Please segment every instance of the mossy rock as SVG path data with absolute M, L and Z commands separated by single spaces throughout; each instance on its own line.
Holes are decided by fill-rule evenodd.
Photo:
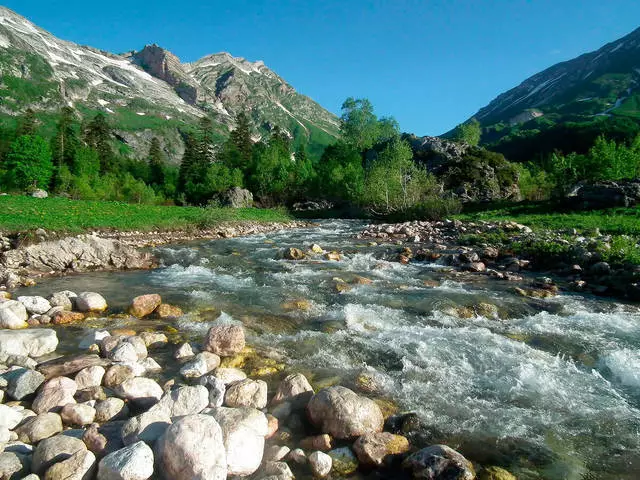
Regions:
M 289 311 L 298 310 L 303 311 L 307 311 L 311 310 L 312 304 L 309 300 L 305 299 L 298 299 L 283 303 L 281 306 L 284 310 Z
M 494 466 L 483 468 L 478 476 L 478 480 L 518 480 L 515 476 L 506 470 L 502 468 Z
M 382 398 L 373 398 L 373 401 L 379 406 L 385 420 L 395 414 L 399 411 L 398 405 L 391 400 Z

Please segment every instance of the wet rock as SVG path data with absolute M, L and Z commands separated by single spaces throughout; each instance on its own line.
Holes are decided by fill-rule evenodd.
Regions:
M 212 416 L 220 426 L 222 433 L 228 468 L 228 475 L 234 475 L 245 476 L 253 473 L 259 468 L 263 457 L 265 437 L 267 433 L 268 423 L 264 414 L 258 410 L 251 408 L 229 408 L 221 407 L 209 410 L 206 414 Z
M 86 404 L 67 404 L 61 409 L 60 415 L 65 425 L 78 426 L 83 426 L 93 423 L 96 415 L 96 409 Z
M 160 304 L 156 310 L 156 315 L 161 319 L 173 319 L 178 318 L 184 315 L 184 312 L 179 307 L 168 304 Z
M 113 365 L 107 369 L 104 377 L 103 382 L 105 386 L 111 388 L 115 388 L 122 384 L 122 383 L 135 377 L 135 373 L 132 367 L 128 365 Z
M 0 303 L 0 328 L 15 330 L 26 328 L 28 325 L 27 323 L 28 315 L 24 305 L 14 300 L 8 300 L 8 301 Z
M 134 377 L 123 382 L 114 389 L 118 396 L 129 401 L 140 408 L 148 408 L 158 402 L 163 395 L 163 391 L 159 384 L 152 379 L 140 377 Z
M 315 451 L 308 456 L 309 464 L 314 477 L 321 478 L 328 476 L 332 468 L 333 462 L 331 456 L 327 455 L 327 454 L 320 451 Z
M 423 449 L 409 456 L 402 464 L 404 469 L 408 470 L 412 473 L 414 478 L 433 478 L 431 479 L 445 478 L 453 480 L 474 480 L 475 474 L 472 464 L 464 456 L 447 446 L 443 445 L 435 445 Z
M 193 357 L 195 354 L 192 347 L 189 343 L 183 343 L 176 351 L 174 354 L 174 358 L 179 360 Z
M 91 480 L 94 476 L 96 464 L 96 457 L 92 452 L 84 450 L 77 452 L 67 459 L 55 464 L 46 471 L 45 480 Z
M 145 480 L 151 477 L 154 471 L 154 457 L 152 449 L 143 442 L 138 442 L 106 455 L 99 463 L 97 480 Z
M 219 356 L 206 350 L 205 352 L 198 353 L 192 361 L 186 363 L 180 370 L 180 374 L 186 378 L 198 378 L 216 369 L 220 364 L 221 360 Z
M 405 437 L 385 432 L 367 434 L 362 436 L 354 443 L 353 448 L 361 464 L 371 467 L 376 467 L 382 465 L 386 457 L 390 455 L 396 455 L 406 453 L 410 448 L 408 440 Z
M 85 319 L 85 315 L 79 312 L 75 312 L 64 310 L 59 311 L 51 315 L 52 323 L 56 325 L 63 325 L 72 323 L 79 322 Z
M 162 302 L 161 296 L 157 294 L 148 294 L 135 297 L 129 307 L 128 312 L 135 317 L 140 318 L 146 317 L 155 311 L 156 309 Z
M 267 403 L 267 386 L 266 382 L 259 380 L 246 379 L 238 382 L 234 383 L 227 388 L 224 401 L 227 406 L 232 407 L 251 407 L 261 409 L 266 407 Z
M 199 414 L 186 416 L 180 419 L 168 428 L 164 435 L 158 441 L 156 448 L 156 454 L 159 470 L 165 479 L 180 480 L 227 480 L 227 455 L 223 441 L 222 429 L 218 423 L 212 416 Z
M 346 439 L 360 436 L 369 433 L 381 432 L 383 428 L 384 419 L 379 406 L 373 401 L 365 397 L 359 396 L 351 390 L 341 386 L 333 386 L 321 390 L 312 397 L 307 407 L 310 420 L 315 425 L 320 428 L 322 432 L 327 433 L 338 439 Z
M 145 344 L 147 348 L 157 348 L 162 346 L 168 343 L 168 338 L 164 333 L 158 332 L 141 332 L 140 337 Z
M 231 356 L 238 354 L 245 348 L 245 336 L 243 327 L 239 325 L 214 325 L 208 332 L 204 344 L 204 349 L 222 357 Z
M 326 260 L 333 261 L 340 261 L 342 258 L 339 252 L 333 251 L 325 254 L 324 257 Z
M 19 441 L 26 443 L 33 444 L 37 443 L 42 440 L 62 432 L 63 426 L 61 416 L 55 413 L 47 412 L 27 419 L 15 430 Z
M 301 373 L 297 373 L 286 376 L 280 383 L 271 403 L 275 405 L 284 401 L 292 402 L 292 406 L 305 406 L 313 395 L 313 389 L 305 376 Z
M 95 292 L 81 292 L 75 299 L 75 307 L 81 312 L 102 312 L 106 310 L 108 306 L 106 300 L 99 294 Z
M 96 410 L 95 421 L 99 423 L 104 423 L 110 421 L 123 419 L 128 417 L 128 408 L 123 400 L 115 397 L 110 397 L 96 403 L 95 410 Z
M 539 288 L 527 288 L 515 287 L 514 291 L 519 295 L 525 297 L 541 299 L 557 296 L 557 293 L 551 290 Z
M 41 315 L 47 313 L 52 307 L 48 300 L 43 297 L 39 296 L 17 296 L 17 301 L 23 304 L 27 312 L 31 314 L 39 314 Z
M 282 253 L 282 257 L 287 260 L 301 260 L 305 258 L 305 255 L 303 251 L 297 248 L 286 248 Z
M 34 394 L 40 386 L 45 381 L 45 376 L 38 372 L 37 371 L 25 368 L 17 368 L 0 375 L 0 379 L 6 381 L 7 385 L 5 389 L 8 394 L 15 400 L 22 400 L 30 395 Z
M 493 466 L 483 468 L 478 476 L 478 480 L 518 480 L 515 476 L 506 470 L 502 468 Z
M 300 447 L 306 450 L 318 450 L 324 452 L 331 450 L 333 448 L 333 444 L 331 436 L 327 434 L 323 434 L 304 438 L 300 442 Z
M 472 263 L 463 264 L 462 266 L 462 270 L 473 272 L 477 273 L 486 271 L 486 265 L 482 262 L 470 262 Z
M 32 405 L 32 410 L 38 414 L 53 411 L 58 411 L 66 405 L 76 403 L 74 396 L 77 390 L 77 385 L 72 379 L 65 377 L 57 377 L 45 383 L 38 393 Z
M 106 372 L 105 367 L 98 365 L 96 366 L 91 366 L 83 369 L 77 373 L 74 379 L 76 383 L 79 390 L 82 390 L 87 388 L 100 386 L 103 378 Z
M 359 464 L 357 459 L 353 452 L 347 447 L 341 447 L 328 452 L 328 456 L 332 459 L 332 470 L 338 475 L 343 476 L 347 476 L 355 472 L 358 468 Z
M 77 297 L 76 293 L 69 291 L 54 292 L 48 299 L 49 303 L 52 307 L 61 307 L 65 310 L 69 311 L 73 309 L 73 299 Z
M 224 398 L 226 391 L 226 387 L 224 382 L 216 377 L 212 375 L 207 375 L 200 378 L 199 383 L 207 388 L 209 392 L 209 402 L 208 407 L 221 407 L 224 402 Z
M 86 447 L 83 441 L 77 438 L 63 434 L 59 434 L 52 437 L 42 440 L 37 446 L 34 451 L 32 463 L 32 471 L 38 475 L 42 475 L 55 463 L 68 459 L 74 454 L 80 451 L 85 451 Z
M 13 452 L 6 452 L 6 451 L 0 454 L 0 478 L 11 480 L 18 480 L 29 474 L 30 470 L 30 464 L 28 455 L 23 455 Z

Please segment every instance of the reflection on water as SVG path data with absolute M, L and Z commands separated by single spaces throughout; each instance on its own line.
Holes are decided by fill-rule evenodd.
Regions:
M 377 392 L 397 402 L 401 409 L 420 413 L 424 430 L 411 440 L 418 443 L 447 442 L 478 462 L 504 465 L 523 478 L 580 478 L 635 479 L 640 469 L 640 319 L 639 309 L 598 299 L 567 295 L 544 301 L 527 300 L 511 294 L 512 284 L 468 276 L 457 277 L 434 264 L 403 265 L 388 261 L 399 247 L 387 245 L 369 247 L 350 237 L 363 226 L 356 222 L 330 221 L 316 228 L 157 249 L 165 267 L 149 272 L 91 274 L 49 280 L 29 290 L 30 294 L 66 289 L 101 291 L 114 308 L 123 308 L 134 295 L 153 292 L 195 314 L 177 322 L 182 335 L 198 339 L 221 313 L 227 321 L 241 321 L 247 328 L 253 345 L 283 354 L 291 368 L 309 373 L 316 385 L 338 380 L 349 385 L 364 371 L 375 381 Z M 318 257 L 297 263 L 276 259 L 282 247 L 308 247 L 313 243 L 345 253 L 340 263 Z M 62 332 L 64 345 L 71 346 L 84 327 L 71 327 Z M 345 282 L 349 286 L 338 291 L 335 284 Z M 152 328 L 158 322 L 146 321 L 141 325 Z

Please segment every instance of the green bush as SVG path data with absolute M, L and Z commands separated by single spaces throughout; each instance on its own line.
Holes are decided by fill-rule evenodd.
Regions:
M 47 189 L 53 173 L 53 164 L 51 160 L 51 152 L 48 143 L 43 138 L 36 135 L 22 135 L 15 140 L 11 145 L 6 161 L 9 182 L 12 186 L 23 190 L 36 187 Z

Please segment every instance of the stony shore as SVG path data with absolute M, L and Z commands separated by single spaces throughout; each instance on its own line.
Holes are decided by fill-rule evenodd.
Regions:
M 171 336 L 159 321 L 157 331 L 95 330 L 77 341 L 77 352 L 69 356 L 57 354 L 59 329 L 42 327 L 0 331 L 0 478 L 134 480 L 161 478 L 169 480 L 220 479 L 249 476 L 253 479 L 342 478 L 357 472 L 375 472 L 382 476 L 469 480 L 476 478 L 509 480 L 515 478 L 502 468 L 474 465 L 455 450 L 441 444 L 419 449 L 412 446 L 406 436 L 417 425 L 415 415 L 381 407 L 378 400 L 339 385 L 322 386 L 316 390 L 304 375 L 283 367 L 272 369 L 271 384 L 260 378 L 261 368 L 248 369 L 259 364 L 274 366 L 246 343 L 243 325 L 217 321 L 199 342 L 185 343 Z M 21 322 L 47 316 L 54 325 L 82 322 L 84 318 L 105 316 L 107 301 L 97 292 L 64 292 L 53 292 L 48 298 L 34 297 L 4 298 L 0 311 Z M 183 315 L 179 307 L 163 303 L 158 294 L 135 297 L 126 311 L 131 318 L 169 321 Z M 167 378 L 166 371 L 178 363 L 179 374 Z

